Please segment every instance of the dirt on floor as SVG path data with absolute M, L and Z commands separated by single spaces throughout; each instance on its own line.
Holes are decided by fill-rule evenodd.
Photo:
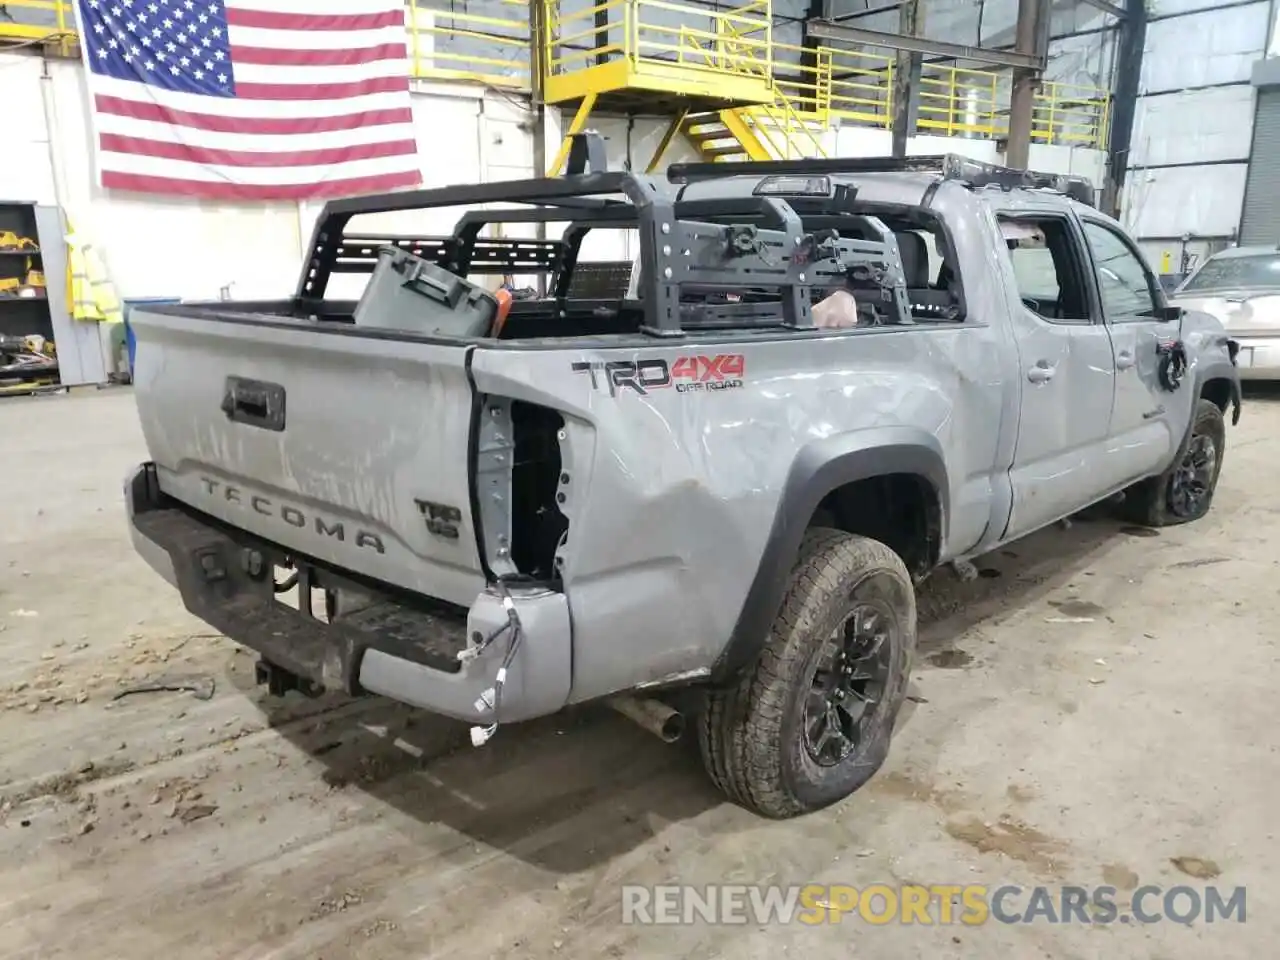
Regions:
M 0 956 L 55 958 L 532 958 L 976 958 L 1252 958 L 1266 955 L 1280 928 L 1275 799 L 1280 790 L 1276 598 L 1280 590 L 1280 397 L 1252 397 L 1229 442 L 1215 510 L 1204 523 L 1154 532 L 1095 518 L 1044 532 L 983 559 L 968 583 L 944 572 L 925 592 L 921 658 L 888 764 L 867 788 L 834 809 L 786 823 L 764 821 L 726 803 L 710 788 L 692 748 L 666 745 L 614 714 L 590 709 L 502 732 L 485 749 L 471 749 L 460 726 L 379 700 L 269 699 L 253 684 L 253 658 L 184 613 L 177 595 L 133 555 L 126 532 L 120 483 L 144 452 L 129 391 L 0 401 L 0 645 Z M 790 923 L 741 911 L 743 888 L 728 887 L 726 923 L 706 923 L 705 901 L 664 900 L 654 886 L 706 885 L 886 885 L 892 898 L 906 885 L 1010 887 L 1000 913 L 1034 921 L 967 923 L 959 888 L 952 923 L 883 922 L 884 892 L 868 912 L 836 912 L 848 890 L 810 891 Z M 1243 896 L 1246 914 L 1207 920 L 1209 900 Z M 1113 890 L 1117 919 L 1093 902 L 1099 885 Z M 1063 889 L 1091 903 L 1062 917 Z M 1130 916 L 1130 898 L 1145 889 L 1142 917 Z

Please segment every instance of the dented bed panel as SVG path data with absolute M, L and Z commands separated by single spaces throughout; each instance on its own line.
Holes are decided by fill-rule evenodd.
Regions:
M 164 492 L 198 510 L 278 544 L 351 571 L 456 603 L 469 604 L 485 584 L 471 521 L 468 467 L 472 396 L 465 369 L 466 347 L 325 332 L 303 323 L 266 326 L 151 313 L 142 308 L 130 318 L 138 339 L 135 385 L 142 428 Z
M 920 437 L 933 437 L 948 453 L 949 482 L 942 498 L 953 506 L 945 550 L 962 551 L 978 541 L 991 523 L 991 464 L 997 460 L 1002 415 L 999 385 L 1004 370 L 995 329 L 977 324 L 947 328 L 869 329 L 818 340 L 777 339 L 759 343 L 682 341 L 640 349 L 543 351 L 475 350 L 471 375 L 481 393 L 524 400 L 561 411 L 565 423 L 560 442 L 563 471 L 556 504 L 568 520 L 562 571 L 574 627 L 574 701 L 678 674 L 710 669 L 731 637 L 785 499 L 789 473 L 804 448 L 833 441 L 851 450 L 874 432 L 909 425 Z

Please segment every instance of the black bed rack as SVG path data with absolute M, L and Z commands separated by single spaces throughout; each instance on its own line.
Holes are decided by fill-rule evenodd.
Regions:
M 668 168 L 668 181 L 677 184 L 736 176 L 763 176 L 848 175 L 883 173 L 929 173 L 976 188 L 994 186 L 1003 189 L 1044 189 L 1061 193 L 1090 206 L 1096 205 L 1093 183 L 1086 177 L 1017 169 L 975 160 L 956 153 L 899 158 L 883 157 L 833 158 L 723 163 L 706 162 L 675 164 Z
M 868 239 L 851 239 L 829 230 L 808 232 L 795 208 L 784 197 L 756 196 L 682 200 L 660 178 L 624 171 L 608 172 L 601 137 L 591 132 L 575 135 L 566 176 L 416 190 L 329 201 L 316 224 L 294 299 L 301 304 L 323 301 L 330 278 L 334 273 L 372 273 L 383 247 L 394 246 L 458 274 L 549 274 L 555 278 L 555 299 L 565 298 L 583 236 L 592 228 L 634 228 L 639 236 L 640 267 L 636 300 L 643 301 L 646 317 L 642 331 L 659 336 L 682 336 L 682 292 L 726 292 L 761 286 L 776 291 L 772 312 L 787 326 L 812 327 L 811 293 L 847 282 L 869 294 L 862 299 L 889 323 L 911 323 L 900 251 L 894 234 L 875 217 L 861 217 Z M 358 215 L 469 206 L 450 235 L 439 237 L 378 235 L 362 231 L 346 234 L 351 219 Z M 502 223 L 567 223 L 560 239 L 492 238 L 479 236 L 484 226 Z M 721 312 L 744 312 L 741 304 L 725 304 Z M 498 202 L 505 207 L 480 209 Z

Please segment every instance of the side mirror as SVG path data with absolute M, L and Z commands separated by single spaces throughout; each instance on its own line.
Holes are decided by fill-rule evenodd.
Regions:
M 1184 311 L 1183 307 L 1172 305 L 1167 305 L 1159 307 L 1154 311 L 1156 319 L 1162 322 L 1174 322 L 1178 321 L 1182 318 Z

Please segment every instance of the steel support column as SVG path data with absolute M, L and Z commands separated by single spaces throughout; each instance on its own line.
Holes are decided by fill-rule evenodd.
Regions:
M 892 95 L 893 112 L 892 123 L 892 157 L 902 158 L 907 155 L 907 140 L 914 133 L 922 54 L 899 48 L 896 58 L 893 78 Z M 914 37 L 920 33 L 919 0 L 905 0 L 899 7 L 899 31 L 903 36 Z
M 1027 169 L 1034 113 L 1034 98 L 1040 82 L 1040 70 L 1036 67 L 1015 67 L 1013 72 L 1008 137 L 1005 153 L 1005 165 L 1017 169 Z M 1049 16 L 1043 0 L 1019 0 L 1015 39 L 1015 52 L 1039 59 L 1044 53 L 1038 49 L 1042 43 L 1041 16 Z
M 815 97 L 817 93 L 817 86 L 819 82 L 817 53 L 819 45 L 817 38 L 812 37 L 807 30 L 803 30 L 801 61 L 801 75 L 812 77 L 815 88 Z M 830 10 L 831 0 L 808 0 L 807 18 L 811 20 L 817 18 L 826 18 L 830 16 Z
M 1103 193 L 1102 209 L 1114 216 L 1119 216 L 1121 193 L 1129 165 L 1132 132 L 1138 96 L 1147 24 L 1148 20 L 1144 0 L 1125 0 L 1126 17 L 1120 23 L 1117 44 L 1116 68 L 1113 79 L 1111 111 L 1108 134 L 1108 174 Z

